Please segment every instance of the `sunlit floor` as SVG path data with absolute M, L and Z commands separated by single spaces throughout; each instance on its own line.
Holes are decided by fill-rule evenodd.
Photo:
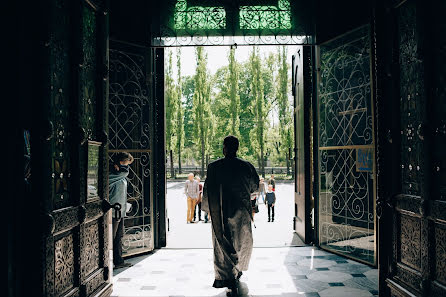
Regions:
M 249 270 L 241 277 L 241 286 L 242 296 L 309 296 L 352 297 L 373 296 L 378 294 L 377 288 L 378 278 L 376 269 L 312 247 L 286 247 L 282 248 L 254 248 Z M 124 270 L 114 270 L 113 289 L 112 296 L 225 296 L 225 290 L 212 288 L 214 277 L 212 257 L 212 249 L 161 249 L 150 255 L 129 259 L 134 266 Z
M 254 249 L 249 269 L 241 278 L 241 296 L 309 296 L 352 297 L 373 296 L 378 294 L 378 281 L 377 270 L 370 267 L 304 244 L 293 232 L 292 225 L 294 206 L 294 186 L 290 183 L 278 183 L 276 189 L 277 200 L 275 223 L 267 223 L 267 210 L 264 204 L 259 204 L 260 212 L 254 217 L 257 228 L 253 229 Z M 135 266 L 126 269 L 114 270 L 113 289 L 113 296 L 226 296 L 225 290 L 212 288 L 214 278 L 211 233 L 211 225 L 202 222 L 195 224 L 186 224 L 186 200 L 184 196 L 183 182 L 169 182 L 167 188 L 167 205 L 170 229 L 167 239 L 167 247 L 145 256 L 127 259 Z

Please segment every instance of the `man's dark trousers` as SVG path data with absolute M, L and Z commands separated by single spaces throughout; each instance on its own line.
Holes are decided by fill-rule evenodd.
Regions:
M 268 219 L 272 218 L 270 219 L 274 220 L 274 206 L 272 204 L 268 204 Z M 271 213 L 272 211 L 272 215 L 271 217 Z
M 199 204 L 198 202 L 194 211 L 194 222 L 196 219 L 196 210 L 198 207 L 198 218 L 200 222 L 201 219 L 201 201 Z
M 118 265 L 123 263 L 125 261 L 122 257 L 122 239 L 124 231 L 124 226 L 123 221 L 124 221 L 121 217 L 121 219 L 112 218 L 113 244 L 113 259 L 114 265 Z

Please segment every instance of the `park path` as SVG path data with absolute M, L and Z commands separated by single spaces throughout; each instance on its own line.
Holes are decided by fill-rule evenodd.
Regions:
M 267 207 L 263 204 L 259 204 L 259 208 L 260 212 L 255 215 L 254 220 L 256 228 L 253 227 L 254 247 L 273 247 L 302 246 L 303 242 L 294 234 L 293 227 L 294 203 L 294 184 L 277 182 L 276 189 L 276 194 L 277 200 L 275 208 L 275 222 L 267 222 Z M 167 182 L 167 212 L 169 225 L 169 229 L 167 237 L 167 248 L 212 248 L 211 235 L 211 224 L 202 222 L 191 224 L 186 224 L 186 198 L 184 194 L 184 182 L 176 182 Z M 204 219 L 203 213 L 201 218 Z

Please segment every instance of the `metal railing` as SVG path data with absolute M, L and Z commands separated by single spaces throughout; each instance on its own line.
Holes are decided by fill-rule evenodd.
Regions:
M 166 167 L 166 179 L 186 179 L 189 173 L 195 173 L 193 174 L 202 178 L 205 178 L 207 173 L 205 168 L 203 176 L 201 173 L 201 166 L 187 166 L 181 168 L 181 173 L 178 167 L 174 167 L 174 173 L 172 178 L 172 171 L 170 167 Z M 275 174 L 275 178 L 284 179 L 291 179 L 293 175 L 291 166 L 287 172 L 287 167 L 265 167 L 265 177 L 269 177 L 271 174 Z M 260 176 L 260 170 L 256 166 L 256 171 Z

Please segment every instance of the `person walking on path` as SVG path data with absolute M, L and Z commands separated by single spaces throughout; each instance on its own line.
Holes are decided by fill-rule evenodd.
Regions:
M 275 189 L 276 183 L 275 184 L 274 174 L 272 174 L 268 182 L 268 185 L 272 185 L 272 190 L 274 193 Z
M 255 214 L 259 212 L 258 203 L 258 192 L 255 192 L 251 194 L 251 199 L 252 215 L 253 220 L 254 220 Z
M 274 222 L 274 218 L 275 214 L 274 212 L 274 208 L 276 201 L 276 197 L 274 192 L 273 191 L 273 187 L 270 183 L 270 185 L 268 185 L 268 191 L 266 194 L 266 203 L 268 210 L 268 222 Z
M 185 190 L 184 192 L 187 198 L 187 223 L 193 223 L 194 212 L 196 204 L 197 204 L 199 193 L 199 186 L 196 180 L 194 180 L 194 174 L 189 172 L 188 179 L 185 183 Z
M 199 190 L 198 197 L 196 206 L 194 209 L 194 221 L 196 221 L 197 213 L 197 208 L 198 210 L 198 221 L 202 221 L 201 217 L 201 213 L 202 207 L 201 208 L 202 202 L 201 204 L 202 200 L 203 185 L 199 182 L 201 181 L 199 176 L 196 177 L 197 184 L 198 182 Z
M 264 178 L 260 178 L 259 189 L 258 193 L 259 191 L 258 199 L 256 200 L 260 200 L 260 195 L 262 198 L 262 203 L 265 203 L 265 185 Z
M 219 288 L 227 287 L 229 290 L 228 295 L 237 296 L 238 281 L 244 271 L 248 269 L 253 247 L 253 241 L 251 224 L 252 218 L 252 211 L 250 199 L 251 193 L 257 191 L 259 184 L 259 177 L 253 165 L 247 161 L 237 158 L 236 154 L 239 146 L 239 140 L 234 136 L 226 136 L 223 142 L 223 153 L 224 157 L 209 164 L 207 170 L 207 176 L 204 187 L 202 209 L 210 214 L 212 219 L 212 239 L 214 250 L 214 264 L 215 280 L 212 287 Z
M 122 254 L 122 239 L 124 232 L 124 217 L 127 211 L 127 177 L 129 173 L 129 165 L 133 162 L 134 158 L 130 153 L 124 152 L 119 152 L 113 158 L 113 162 L 110 167 L 109 180 L 109 200 L 111 205 L 118 203 L 120 206 L 120 215 L 113 211 L 112 225 L 113 243 L 113 258 L 114 268 L 128 267 L 133 266 L 129 263 L 125 263 Z

